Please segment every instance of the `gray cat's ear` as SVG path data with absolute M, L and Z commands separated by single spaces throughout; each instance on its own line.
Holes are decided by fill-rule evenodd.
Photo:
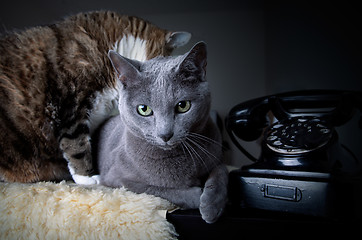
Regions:
M 183 32 L 179 31 L 181 32 L 169 32 L 166 36 L 166 46 L 169 48 L 174 49 L 183 46 L 187 44 L 191 38 L 191 34 L 187 32 Z
M 195 76 L 198 80 L 205 81 L 207 60 L 207 50 L 206 43 L 204 42 L 197 42 L 192 48 L 189 52 L 184 55 L 184 57 L 179 65 L 179 71 L 184 75 L 186 79 L 193 76 L 193 79 Z
M 130 81 L 134 81 L 138 76 L 141 73 L 139 72 L 140 66 L 140 62 L 126 58 L 122 56 L 115 51 L 111 49 L 108 53 L 108 56 L 112 64 L 118 75 L 119 80 L 125 85 Z

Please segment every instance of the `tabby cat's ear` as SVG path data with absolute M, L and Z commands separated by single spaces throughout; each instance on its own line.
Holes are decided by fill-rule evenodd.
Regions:
M 115 51 L 111 49 L 108 53 L 108 56 L 112 64 L 118 75 L 119 80 L 125 85 L 130 81 L 134 81 L 139 76 L 140 72 L 139 73 L 140 66 L 140 62 L 126 58 L 122 56 Z
M 166 36 L 166 46 L 169 48 L 174 49 L 183 46 L 188 43 L 191 38 L 191 34 L 187 32 L 169 32 Z
M 187 80 L 190 76 L 191 78 L 189 79 L 194 79 L 195 77 L 200 81 L 205 81 L 207 60 L 207 50 L 206 43 L 204 42 L 197 42 L 192 48 L 189 52 L 184 55 L 184 57 L 179 65 L 179 70 L 184 76 Z

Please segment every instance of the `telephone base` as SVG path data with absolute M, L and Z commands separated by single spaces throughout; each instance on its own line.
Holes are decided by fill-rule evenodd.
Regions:
M 352 218 L 361 219 L 362 215 L 361 196 L 362 198 L 362 188 L 361 179 L 337 177 L 329 173 L 278 170 L 262 169 L 254 169 L 250 167 L 230 172 L 229 179 L 229 197 L 232 204 L 242 208 L 248 208 L 259 209 L 321 217 L 344 218 Z

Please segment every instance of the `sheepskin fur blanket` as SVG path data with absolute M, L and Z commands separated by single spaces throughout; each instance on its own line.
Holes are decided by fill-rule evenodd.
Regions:
M 123 188 L 119 189 L 108 188 L 103 186 L 82 186 L 67 182 L 55 183 L 45 182 L 31 184 L 11 183 L 0 183 L 0 239 L 118 239 L 176 239 L 177 235 L 173 226 L 165 218 L 165 212 L 175 207 L 167 201 L 150 195 L 133 193 Z

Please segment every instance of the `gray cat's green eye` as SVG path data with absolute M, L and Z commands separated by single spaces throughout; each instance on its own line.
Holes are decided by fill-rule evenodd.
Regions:
M 177 103 L 176 108 L 176 112 L 179 113 L 184 113 L 188 111 L 189 111 L 189 110 L 191 107 L 191 102 L 189 101 L 179 101 L 181 102 Z
M 146 116 L 144 117 L 150 116 L 154 113 L 153 112 L 151 108 L 149 106 L 145 105 L 138 105 L 137 108 L 137 112 L 142 116 Z

